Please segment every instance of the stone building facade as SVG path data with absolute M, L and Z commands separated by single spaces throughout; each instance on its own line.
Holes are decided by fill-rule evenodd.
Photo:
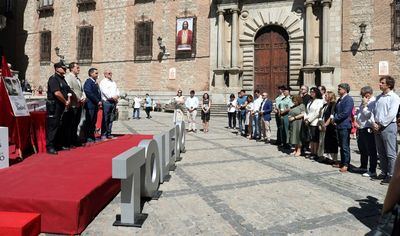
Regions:
M 382 70 L 387 67 L 388 73 L 398 78 L 400 74 L 398 49 L 400 44 L 400 6 L 397 0 L 350 0 L 345 2 L 341 0 L 179 0 L 172 1 L 162 0 L 37 0 L 33 1 L 17 0 L 14 5 L 15 18 L 10 24 L 3 32 L 14 32 L 0 39 L 0 44 L 13 44 L 7 49 L 15 69 L 35 87 L 46 84 L 47 79 L 53 72 L 52 63 L 60 60 L 53 49 L 57 46 L 67 62 L 78 60 L 78 28 L 88 26 L 93 27 L 93 51 L 91 60 L 82 63 L 81 78 L 86 78 L 89 67 L 97 67 L 100 71 L 111 69 L 119 85 L 129 94 L 143 94 L 150 91 L 154 94 L 169 97 L 180 87 L 186 94 L 191 89 L 210 92 L 215 103 L 224 103 L 231 92 L 235 93 L 242 88 L 251 93 L 255 89 L 266 91 L 274 98 L 276 91 L 276 85 L 289 84 L 295 94 L 301 85 L 324 85 L 329 89 L 336 90 L 336 85 L 341 82 L 349 82 L 355 95 L 362 86 L 369 85 L 378 90 L 379 64 Z M 183 58 L 178 55 L 176 46 L 177 20 L 181 17 L 195 17 L 195 54 Z M 152 21 L 152 54 L 144 60 L 137 60 L 135 55 L 137 23 Z M 50 60 L 43 62 L 40 57 L 41 32 L 51 31 L 51 49 Z M 41 2 L 52 2 L 51 11 L 38 11 Z M 365 32 L 361 32 L 360 25 L 365 25 Z M 156 43 L 158 38 L 162 38 L 161 44 Z M 93 3 L 89 7 L 82 3 Z
M 145 0 L 53 0 L 36 0 L 26 2 L 24 27 L 28 35 L 25 46 L 25 53 L 29 59 L 29 64 L 26 70 L 26 78 L 34 86 L 45 85 L 49 76 L 54 72 L 52 64 L 60 59 L 55 53 L 54 48 L 59 47 L 59 55 L 63 55 L 67 62 L 76 61 L 81 62 L 81 78 L 86 80 L 88 68 L 93 67 L 100 69 L 100 74 L 106 69 L 111 69 L 114 78 L 123 91 L 133 94 L 143 94 L 147 92 L 162 94 L 175 94 L 178 89 L 182 89 L 187 93 L 192 89 L 203 91 L 209 91 L 209 22 L 208 15 L 210 2 L 202 0 L 151 1 Z M 196 17 L 196 28 L 195 37 L 196 49 L 195 54 L 188 57 L 177 57 L 175 48 L 176 28 L 176 22 L 179 17 Z M 136 23 L 152 21 L 151 48 L 152 53 L 147 58 L 135 58 L 135 34 Z M 93 42 L 92 59 L 88 61 L 78 61 L 78 41 L 79 27 L 93 27 Z M 43 62 L 40 57 L 41 32 L 47 32 L 51 31 L 51 57 L 49 61 Z M 159 46 L 158 38 L 162 39 Z
M 370 85 L 375 91 L 379 91 L 378 80 L 379 82 L 379 76 L 387 72 L 397 80 L 397 87 L 398 87 L 400 72 L 400 56 L 399 52 L 400 34 L 400 16 L 399 12 L 400 8 L 400 1 L 392 0 L 382 0 L 378 1 L 370 0 L 348 0 L 343 6 L 343 27 L 342 50 L 341 60 L 342 74 L 342 81 L 348 82 L 352 87 L 356 89 L 355 94 L 363 86 Z M 381 61 L 381 73 L 379 73 L 379 65 Z
M 277 86 L 283 84 L 291 86 L 294 91 L 298 90 L 301 84 L 306 84 L 310 86 L 322 84 L 332 89 L 340 80 L 341 73 L 340 64 L 341 53 L 340 49 L 341 31 L 341 10 L 342 4 L 341 0 L 326 0 L 316 1 L 312 0 L 276 1 L 216 0 L 211 7 L 211 38 L 210 53 L 211 67 L 210 76 L 213 80 L 211 90 L 214 96 L 219 95 L 219 99 L 224 100 L 231 93 L 237 92 L 241 87 L 250 92 L 256 89 L 268 92 L 274 98 Z

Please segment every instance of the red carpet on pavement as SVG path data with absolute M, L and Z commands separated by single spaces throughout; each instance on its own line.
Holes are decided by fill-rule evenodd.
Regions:
M 112 158 L 138 144 L 142 139 L 152 139 L 153 135 L 126 135 L 115 139 L 93 144 L 89 146 L 61 152 L 56 156 L 43 153 L 34 155 L 20 163 L 9 168 L 0 170 L 0 211 L 31 212 L 41 214 L 41 226 L 42 232 L 67 234 L 80 234 L 95 217 L 120 191 L 120 181 L 112 179 Z

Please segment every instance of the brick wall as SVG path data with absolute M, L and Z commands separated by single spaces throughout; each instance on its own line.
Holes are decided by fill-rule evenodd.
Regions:
M 389 61 L 389 73 L 398 80 L 400 74 L 399 61 L 399 54 L 397 50 L 392 50 L 392 40 L 391 36 L 392 30 L 392 23 L 391 6 L 392 0 L 348 0 L 343 6 L 343 25 L 342 48 L 341 62 L 342 72 L 342 82 L 347 82 L 351 85 L 353 92 L 358 92 L 361 87 L 369 85 L 376 91 L 379 91 L 378 80 L 379 82 L 378 67 L 379 61 Z M 362 23 L 367 24 L 366 32 L 357 51 L 351 51 L 351 45 L 359 41 L 361 35 L 359 25 Z
M 24 29 L 29 33 L 25 46 L 25 53 L 29 59 L 26 77 L 33 86 L 46 85 L 47 79 L 53 72 L 52 64 L 40 64 L 39 58 L 40 38 L 39 32 L 45 29 L 52 31 L 52 49 L 58 46 L 68 62 L 76 60 L 77 50 L 77 27 L 84 24 L 91 24 L 94 28 L 93 55 L 93 62 L 89 65 L 81 65 L 81 78 L 86 80 L 88 68 L 93 67 L 99 68 L 101 74 L 106 69 L 112 69 L 114 78 L 124 92 L 135 91 L 166 92 L 171 91 L 175 92 L 178 88 L 189 91 L 190 89 L 203 90 L 209 90 L 209 1 L 197 0 L 155 1 L 107 0 L 97 0 L 95 10 L 79 11 L 75 0 L 64 0 L 62 1 L 54 1 L 54 15 L 40 18 L 36 10 L 36 1 L 28 1 L 24 15 Z M 187 16 L 197 16 L 197 51 L 196 58 L 181 60 L 175 59 L 175 36 L 176 18 L 185 16 L 185 8 Z M 139 21 L 143 18 L 153 20 L 153 55 L 151 61 L 141 62 L 134 62 L 134 21 Z M 168 51 L 171 55 L 165 60 L 159 61 L 157 58 L 160 51 L 157 41 L 158 36 L 162 37 Z M 176 80 L 169 80 L 169 68 L 176 68 Z M 55 63 L 58 59 L 53 49 L 51 61 Z

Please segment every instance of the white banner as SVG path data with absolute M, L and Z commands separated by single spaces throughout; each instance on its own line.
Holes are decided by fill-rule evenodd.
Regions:
M 16 117 L 23 116 L 29 116 L 29 112 L 19 81 L 17 77 L 4 77 L 3 79 L 12 107 L 14 114 Z
M 8 133 L 8 128 L 6 127 L 0 127 L 0 169 L 9 167 L 9 150 Z

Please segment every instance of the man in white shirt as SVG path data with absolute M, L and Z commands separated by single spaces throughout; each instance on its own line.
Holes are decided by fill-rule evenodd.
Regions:
M 262 98 L 259 90 L 257 88 L 254 92 L 254 97 L 255 99 L 253 105 L 254 106 L 253 111 L 253 120 L 252 124 L 253 128 L 253 139 L 257 139 L 257 140 L 261 138 L 260 130 L 261 130 L 260 122 L 260 118 L 259 114 L 262 101 L 263 103 L 263 98 Z
M 373 104 L 376 99 L 373 95 L 373 91 L 370 86 L 366 86 L 361 89 L 360 94 L 362 98 L 362 101 L 356 113 L 356 117 L 358 132 L 358 137 L 357 142 L 360 153 L 360 160 L 361 162 L 360 171 L 365 172 L 363 175 L 365 177 L 376 177 L 377 157 L 377 152 L 375 142 L 375 138 L 372 129 L 374 122 L 374 117 L 372 113 L 372 108 Z M 368 163 L 368 157 L 370 162 L 370 167 L 367 171 Z
M 189 133 L 191 131 L 196 132 L 196 125 L 195 121 L 197 113 L 197 109 L 199 105 L 199 101 L 197 97 L 194 96 L 196 91 L 192 90 L 190 92 L 190 97 L 187 98 L 185 102 L 185 105 L 187 109 L 188 123 L 188 129 Z
M 101 96 L 103 107 L 103 115 L 102 119 L 101 138 L 103 139 L 107 138 L 109 139 L 113 138 L 111 134 L 112 130 L 112 124 L 116 114 L 116 106 L 120 95 L 119 91 L 115 82 L 112 78 L 112 73 L 109 69 L 104 72 L 104 79 L 100 82 L 100 86 Z
M 134 107 L 133 115 L 132 119 L 140 119 L 140 109 L 142 100 L 137 94 L 134 98 L 133 109 Z
M 374 103 L 373 113 L 375 120 L 373 127 L 372 125 L 375 135 L 375 140 L 382 172 L 378 179 L 383 179 L 381 184 L 388 184 L 393 175 L 396 158 L 397 142 L 397 132 L 396 117 L 400 103 L 400 98 L 393 90 L 395 85 L 395 81 L 393 77 L 389 76 L 383 76 L 380 80 L 380 89 L 382 92 L 376 99 Z

